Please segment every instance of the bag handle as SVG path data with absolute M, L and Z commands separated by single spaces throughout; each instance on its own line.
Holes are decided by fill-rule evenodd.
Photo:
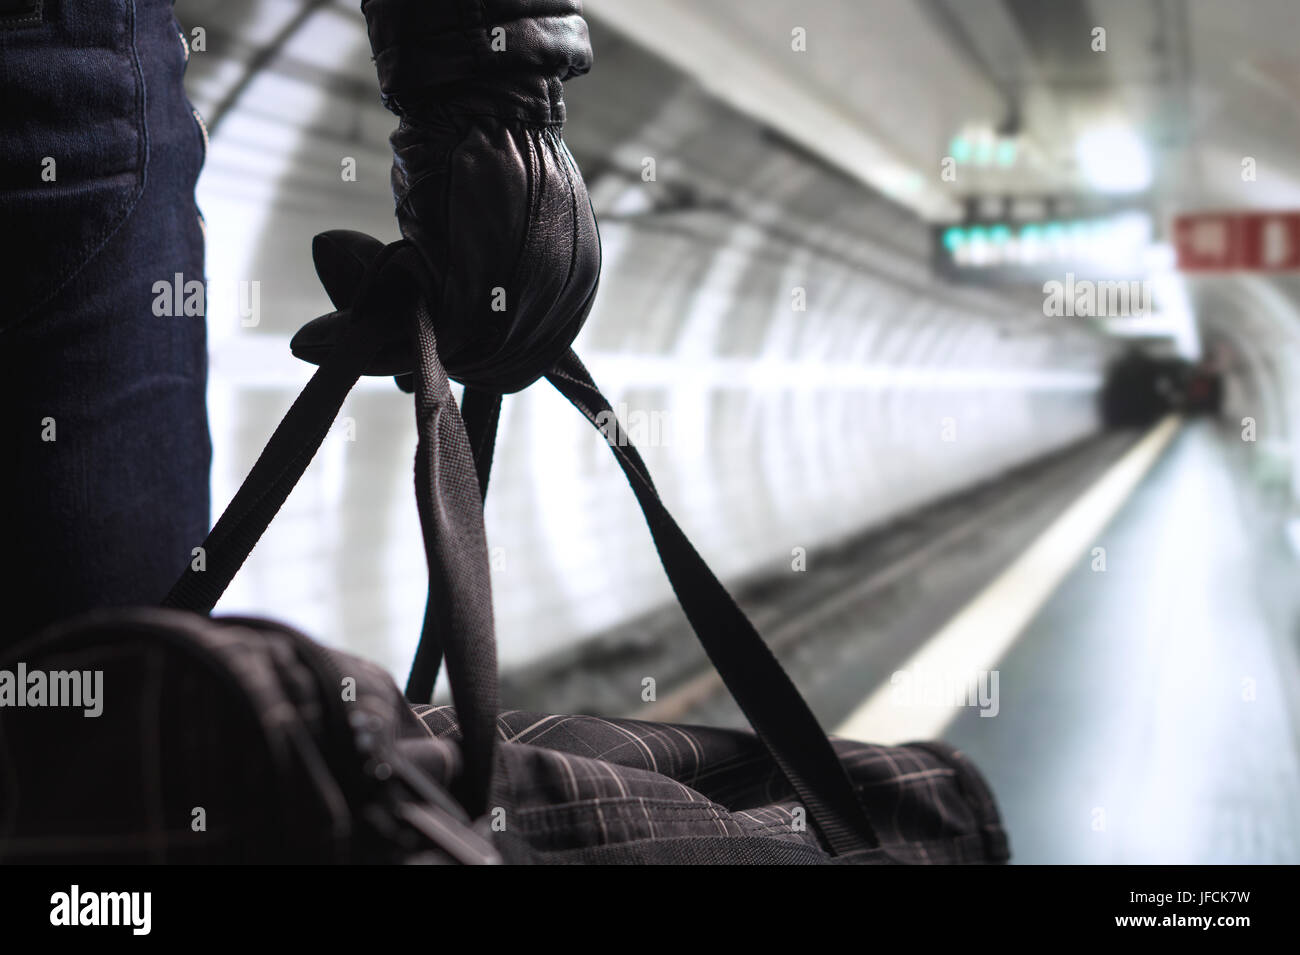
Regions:
M 837 855 L 876 847 L 879 843 L 833 748 L 799 691 L 768 646 L 669 513 L 658 494 L 645 463 L 617 421 L 608 402 L 577 355 L 570 349 L 546 378 L 604 435 L 635 494 L 671 585 L 705 651 L 736 702 L 807 809 L 810 818 Z M 482 493 L 486 493 L 502 396 L 466 389 L 462 411 L 469 433 Z M 412 672 L 413 684 L 432 686 L 437 674 L 439 651 L 422 645 Z
M 503 395 L 466 386 L 463 393 L 460 412 L 470 444 L 479 485 L 481 501 L 485 501 L 492 463 Z M 443 658 L 442 646 L 433 641 L 425 641 L 422 636 L 409 674 L 406 695 L 412 702 L 423 702 L 431 699 Z
M 498 696 L 494 632 L 482 502 L 487 488 L 502 397 L 469 387 L 459 410 L 438 352 L 433 320 L 406 256 L 415 254 L 404 241 L 385 247 L 377 241 L 351 233 L 355 260 L 333 268 L 316 254 L 323 283 L 342 312 L 328 315 L 335 338 L 312 357 L 306 348 L 294 352 L 321 366 L 291 407 L 238 492 L 205 541 L 206 570 L 188 567 L 163 604 L 209 614 L 317 451 L 349 391 L 362 374 L 394 374 L 384 359 L 402 348 L 394 343 L 414 314 L 415 402 L 419 438 L 416 455 L 416 493 L 429 573 L 429 589 L 422 632 L 407 688 L 408 701 L 429 701 L 443 654 L 464 741 L 466 768 L 458 796 L 475 817 L 485 811 L 492 784 Z M 837 855 L 873 848 L 879 843 L 828 738 L 779 662 L 665 508 L 645 466 L 581 361 L 570 349 L 546 377 L 606 437 L 637 498 L 671 584 L 711 662 L 806 808 L 812 823 Z M 612 436 L 599 418 L 615 422 Z
M 874 848 L 879 844 L 848 777 L 823 729 L 775 655 L 666 509 L 636 448 L 631 444 L 608 403 L 576 354 L 571 349 L 546 378 L 604 435 L 640 505 L 668 579 L 697 636 L 727 688 L 807 809 L 809 817 L 837 855 Z
M 319 367 L 276 430 L 243 484 L 204 542 L 206 568 L 189 565 L 162 605 L 209 614 L 317 452 L 351 387 L 362 374 L 390 374 L 381 366 L 397 350 L 417 355 L 414 379 L 418 441 L 415 459 L 416 496 L 428 568 L 428 595 L 415 668 L 428 670 L 422 660 L 431 647 L 446 655 L 449 680 L 462 734 L 465 769 L 455 793 L 472 817 L 484 813 L 492 786 L 498 693 L 489 567 L 479 482 L 466 431 L 438 353 L 433 319 L 417 281 L 418 266 L 408 242 L 400 241 L 386 247 L 367 236 L 343 238 L 367 263 L 360 278 L 315 249 L 322 280 L 341 312 L 325 316 L 338 339 L 318 353 Z M 406 695 L 411 702 L 428 702 L 433 684 L 423 685 L 413 678 Z M 411 334 L 414 347 L 396 344 Z

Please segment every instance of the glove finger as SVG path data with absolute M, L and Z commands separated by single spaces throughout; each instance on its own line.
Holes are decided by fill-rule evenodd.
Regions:
M 367 268 L 384 247 L 384 243 L 369 235 L 354 230 L 331 230 L 314 236 L 312 246 L 312 255 L 317 274 L 335 308 L 341 311 L 349 307 L 353 302 Z

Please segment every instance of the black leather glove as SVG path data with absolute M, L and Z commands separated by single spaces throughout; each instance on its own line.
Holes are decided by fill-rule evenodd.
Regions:
M 550 369 L 579 331 L 594 297 L 600 266 L 599 237 L 583 178 L 561 137 L 564 115 L 562 81 L 589 70 L 592 54 L 578 0 L 366 0 L 362 3 L 385 104 L 401 118 L 391 139 L 394 155 L 392 182 L 401 234 L 415 245 L 428 269 L 427 288 L 442 357 L 452 377 L 486 391 L 506 393 L 522 389 Z

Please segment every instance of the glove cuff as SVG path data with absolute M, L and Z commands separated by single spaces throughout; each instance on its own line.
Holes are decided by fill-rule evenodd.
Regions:
M 563 123 L 562 81 L 589 71 L 593 56 L 580 0 L 365 0 L 362 4 L 385 106 L 401 115 L 409 102 L 435 102 L 447 109 L 490 114 L 537 124 Z

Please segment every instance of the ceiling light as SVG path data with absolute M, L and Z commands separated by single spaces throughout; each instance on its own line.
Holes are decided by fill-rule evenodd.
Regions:
M 1111 193 L 1125 193 L 1141 191 L 1149 186 L 1152 178 L 1151 161 L 1145 144 L 1132 129 L 1121 125 L 1109 125 L 1095 128 L 1084 134 L 1077 143 L 1076 156 L 1081 174 L 1090 187 L 1100 192 Z

